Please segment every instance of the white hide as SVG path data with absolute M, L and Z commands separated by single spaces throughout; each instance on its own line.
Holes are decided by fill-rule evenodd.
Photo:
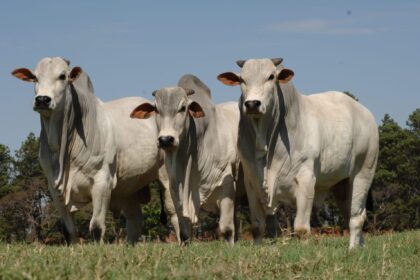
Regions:
M 258 242 L 265 229 L 265 216 L 274 214 L 282 202 L 297 206 L 297 213 L 294 225 L 295 231 L 310 231 L 309 223 L 313 202 L 320 204 L 328 191 L 335 186 L 344 188 L 345 198 L 338 202 L 349 225 L 351 234 L 350 247 L 363 243 L 361 229 L 365 219 L 365 206 L 370 185 L 374 175 L 378 153 L 378 132 L 374 116 L 362 105 L 343 93 L 339 92 L 327 92 L 306 96 L 300 94 L 289 80 L 270 79 L 271 74 L 277 78 L 284 69 L 281 65 L 278 70 L 270 59 L 251 59 L 244 63 L 240 74 L 226 73 L 219 75 L 219 80 L 229 85 L 240 84 L 242 93 L 240 100 L 241 115 L 238 140 L 238 148 L 245 175 L 245 183 L 250 204 L 253 227 L 259 229 L 255 237 Z M 245 104 L 248 100 L 261 102 L 258 113 L 248 114 Z

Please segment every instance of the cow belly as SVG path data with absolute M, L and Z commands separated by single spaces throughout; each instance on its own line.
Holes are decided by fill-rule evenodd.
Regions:
M 115 194 L 119 196 L 128 196 L 136 192 L 145 186 L 149 184 L 158 178 L 158 168 L 156 167 L 157 168 L 152 168 L 147 172 L 140 175 L 134 176 L 128 178 L 126 177 L 117 179 L 117 184 L 114 190 L 113 189 L 113 194 Z
M 80 172 L 70 172 L 69 180 L 68 182 L 68 186 L 71 186 L 71 190 L 70 197 L 71 202 L 78 205 L 83 205 L 91 202 L 91 187 L 93 184 L 93 179 L 85 175 L 84 173 Z
M 339 162 L 327 164 L 321 165 L 320 171 L 318 175 L 316 175 L 316 185 L 321 188 L 328 188 L 334 185 L 340 181 L 344 179 L 349 177 L 351 168 L 351 164 L 350 160 L 346 160 L 339 163 Z

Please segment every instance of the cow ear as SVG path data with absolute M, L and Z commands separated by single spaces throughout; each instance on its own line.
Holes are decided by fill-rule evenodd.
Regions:
M 37 80 L 36 76 L 34 75 L 32 71 L 26 68 L 18 68 L 20 69 L 15 69 L 11 74 L 17 78 L 22 80 L 25 81 L 32 82 L 36 82 Z
M 240 77 L 236 74 L 232 72 L 226 72 L 219 75 L 218 75 L 217 79 L 224 84 L 230 86 L 235 86 L 240 84 Z
M 286 83 L 293 79 L 294 73 L 293 71 L 289 69 L 284 68 L 282 69 L 281 69 L 278 75 L 278 78 L 279 82 L 284 84 L 285 83 Z
M 156 112 L 156 107 L 149 103 L 143 103 L 135 108 L 131 113 L 130 116 L 131 118 L 144 119 L 150 118 L 152 114 Z
M 188 108 L 189 112 L 189 113 L 192 117 L 196 118 L 200 118 L 205 116 L 205 114 L 202 108 L 197 102 L 193 101 L 189 104 Z
M 77 66 L 77 67 L 72 68 L 71 72 L 70 70 L 69 78 L 70 82 L 74 82 L 80 75 L 82 72 L 82 68 Z

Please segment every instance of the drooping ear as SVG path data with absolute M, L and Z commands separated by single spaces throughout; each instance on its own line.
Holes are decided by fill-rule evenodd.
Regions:
M 200 118 L 205 116 L 205 114 L 202 108 L 197 102 L 193 101 L 189 104 L 188 108 L 189 112 L 189 113 L 192 117 L 196 118 Z
M 235 86 L 240 84 L 240 77 L 236 74 L 232 72 L 226 72 L 219 75 L 218 75 L 217 79 L 224 84 L 230 86 Z
M 74 67 L 71 71 L 69 75 L 69 81 L 72 82 L 73 82 L 79 77 L 83 70 L 81 69 L 83 68 L 76 66 L 78 67 Z
M 131 113 L 130 116 L 132 118 L 142 119 L 146 119 L 150 117 L 156 112 L 156 107 L 149 103 L 143 103 L 135 108 Z
M 294 73 L 292 70 L 284 68 L 285 69 L 281 69 L 279 74 L 278 75 L 278 79 L 280 83 L 286 83 L 293 79 Z
M 18 68 L 20 69 L 15 69 L 11 74 L 17 78 L 28 82 L 36 82 L 37 80 L 36 76 L 34 75 L 32 71 L 26 68 Z

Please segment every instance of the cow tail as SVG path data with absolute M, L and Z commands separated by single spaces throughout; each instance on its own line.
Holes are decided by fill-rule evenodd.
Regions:
M 161 186 L 159 186 L 159 190 L 160 204 L 161 204 L 160 207 L 160 220 L 161 224 L 166 225 L 167 223 L 167 216 L 164 207 L 163 189 L 163 187 Z
M 372 194 L 372 190 L 370 189 L 369 189 L 366 203 L 366 209 L 369 211 L 373 211 L 374 209 L 374 202 Z

